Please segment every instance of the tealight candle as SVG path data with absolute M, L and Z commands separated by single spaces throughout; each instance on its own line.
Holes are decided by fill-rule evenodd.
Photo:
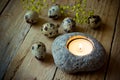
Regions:
M 66 72 L 69 73 L 74 73 L 82 71 L 94 71 L 99 69 L 104 65 L 106 57 L 105 50 L 104 48 L 99 41 L 98 41 L 94 38 L 88 34 L 81 33 L 77 32 L 75 32 L 66 34 L 60 36 L 55 39 L 52 45 L 52 52 L 54 60 L 55 63 L 57 67 L 61 69 L 61 70 Z
M 73 40 L 68 44 L 68 48 L 71 53 L 75 55 L 82 56 L 86 55 L 90 53 L 91 53 L 91 52 L 93 49 L 93 45 L 89 40 L 82 38 L 78 38 Z

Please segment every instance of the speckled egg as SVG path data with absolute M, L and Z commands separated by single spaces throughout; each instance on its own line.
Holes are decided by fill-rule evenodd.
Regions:
M 75 24 L 76 24 L 74 20 L 71 18 L 68 17 L 64 19 L 60 27 L 62 27 L 64 31 L 64 32 L 69 33 L 67 32 L 72 32 L 73 28 L 75 28 Z
M 37 12 L 35 11 L 27 11 L 24 17 L 27 23 L 32 24 L 37 23 L 39 18 L 39 16 Z
M 45 58 L 46 52 L 46 48 L 44 43 L 40 42 L 37 42 L 33 44 L 31 50 L 32 48 L 32 53 L 35 57 L 35 58 L 39 60 L 43 60 Z
M 57 5 L 53 5 L 48 11 L 48 17 L 53 19 L 57 19 L 61 14 L 59 5 L 55 4 Z
M 97 15 L 93 15 L 89 17 L 88 20 L 88 25 L 89 27 L 94 29 L 98 28 L 101 24 L 101 18 Z
M 58 25 L 56 25 L 52 23 L 47 23 L 43 24 L 43 25 L 41 29 L 41 31 L 45 36 L 50 37 L 56 37 L 54 36 L 58 35 Z

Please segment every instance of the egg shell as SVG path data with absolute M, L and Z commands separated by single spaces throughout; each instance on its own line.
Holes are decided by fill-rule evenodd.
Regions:
M 45 58 L 46 52 L 46 48 L 44 43 L 40 42 L 37 42 L 33 44 L 31 50 L 32 50 L 32 54 L 38 59 L 40 60 Z
M 48 37 L 56 37 L 54 36 L 58 35 L 58 26 L 53 24 L 54 23 L 47 23 L 43 24 L 43 25 L 41 29 L 42 34 L 43 34 Z
M 100 26 L 102 22 L 101 23 L 101 18 L 97 15 L 91 15 L 88 19 L 88 26 L 91 28 L 95 29 L 99 27 L 100 27 Z
M 76 24 L 74 20 L 71 18 L 68 17 L 66 18 L 62 21 L 62 23 L 60 27 L 62 27 L 64 31 L 64 32 L 69 33 L 67 32 L 72 32 L 75 27 L 75 23 Z
M 48 13 L 48 17 L 51 18 L 56 19 L 60 17 L 61 15 L 60 9 L 59 5 L 55 4 L 57 5 L 53 5 L 50 9 L 49 7 Z
M 39 14 L 35 11 L 27 11 L 24 16 L 25 19 L 27 23 L 32 24 L 37 23 L 39 18 Z

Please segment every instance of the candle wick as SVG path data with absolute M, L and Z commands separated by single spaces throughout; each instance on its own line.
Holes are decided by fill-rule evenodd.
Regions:
M 79 51 L 82 52 L 82 48 L 79 48 Z

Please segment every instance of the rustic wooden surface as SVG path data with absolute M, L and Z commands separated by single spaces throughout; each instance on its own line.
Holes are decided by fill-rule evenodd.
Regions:
M 93 9 L 95 9 L 96 14 L 99 14 L 102 18 L 103 23 L 105 23 L 100 27 L 102 27 L 101 29 L 94 31 L 96 30 L 92 30 L 87 28 L 85 32 L 86 33 L 88 33 L 92 35 L 104 45 L 105 49 L 106 49 L 107 55 L 110 55 L 110 51 L 112 50 L 110 50 L 112 42 L 114 30 L 116 22 L 115 21 L 117 17 L 116 17 L 119 5 L 119 0 L 101 0 L 98 2 L 97 0 L 93 2 L 92 2 L 89 0 L 88 1 L 90 7 L 91 5 Z M 106 71 L 107 65 L 105 65 L 102 69 L 96 72 L 82 73 L 80 73 L 76 75 L 70 75 L 62 72 L 61 70 L 57 69 L 56 74 L 54 80 L 60 80 L 58 79 L 65 80 L 102 80 L 106 79 Z M 108 60 L 107 58 L 106 60 Z
M 120 71 L 120 63 L 119 59 L 120 57 L 119 52 L 120 52 L 119 48 L 119 44 L 120 38 L 119 39 L 120 25 L 120 1 L 118 0 L 87 0 L 88 5 L 86 6 L 95 10 L 95 14 L 97 14 L 101 16 L 103 23 L 103 24 L 99 30 L 93 30 L 84 25 L 77 25 L 77 27 L 76 31 L 78 31 L 91 34 L 93 36 L 99 41 L 102 43 L 106 50 L 107 54 L 106 64 L 99 70 L 94 72 L 83 72 L 76 74 L 73 75 L 64 73 L 55 66 L 51 52 L 51 45 L 54 39 L 50 39 L 41 34 L 40 29 L 42 24 L 46 22 L 51 22 L 59 24 L 62 20 L 62 19 L 55 21 L 52 20 L 46 17 L 47 14 L 41 14 L 41 17 L 38 24 L 30 26 L 25 22 L 23 17 L 25 12 L 25 10 L 23 10 L 19 0 L 13 0 L 7 1 L 8 0 L 4 1 L 4 5 L 0 5 L 1 10 L 0 21 L 0 80 L 4 79 L 5 80 L 120 80 L 120 75 L 119 77 Z M 47 56 L 45 60 L 46 61 L 41 62 L 35 59 L 30 50 L 32 44 L 37 41 L 40 41 L 44 43 L 47 47 Z M 63 2 L 58 1 L 58 3 L 66 3 L 68 2 L 63 0 Z M 69 0 L 69 3 L 72 3 L 72 0 Z M 47 10 L 45 10 L 44 13 L 47 13 Z
M 120 7 L 119 10 L 117 17 L 118 17 L 116 24 L 115 35 L 113 38 L 115 39 L 113 39 L 113 43 L 111 53 L 111 55 L 109 67 L 107 73 L 107 80 L 116 80 L 120 79 L 119 73 L 120 75 L 120 68 L 119 70 L 120 66 L 120 62 L 119 60 L 120 58 L 120 54 L 119 56 L 120 52 L 120 48 L 119 50 L 120 46 L 119 47 L 120 41 L 119 35 L 120 31 Z
M 16 54 L 24 39 L 26 35 L 30 28 L 31 27 L 27 24 L 25 22 L 23 18 L 23 16 L 25 12 L 21 7 L 19 0 L 11 0 L 6 7 L 0 16 L 0 79 L 1 79 L 3 75 L 4 75 L 9 64 L 14 55 Z
M 9 2 L 11 0 L 0 0 L 0 15 L 2 13 Z

